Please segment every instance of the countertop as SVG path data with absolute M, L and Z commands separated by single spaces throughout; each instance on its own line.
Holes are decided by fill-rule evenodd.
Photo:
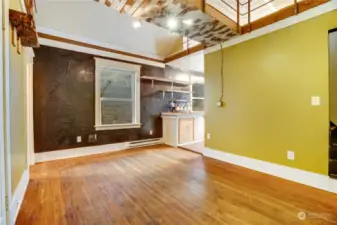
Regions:
M 162 115 L 162 117 L 190 117 L 203 116 L 204 114 L 204 112 L 165 112 L 161 113 Z

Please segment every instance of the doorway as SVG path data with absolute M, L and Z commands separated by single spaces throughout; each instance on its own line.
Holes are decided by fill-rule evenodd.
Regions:
M 330 124 L 329 141 L 330 139 L 329 148 L 329 176 L 337 179 L 337 29 L 329 31 L 329 90 L 329 110 Z
M 4 77 L 3 73 L 4 69 L 4 64 L 3 60 L 4 54 L 3 48 L 4 44 L 3 35 L 3 29 L 1 29 L 2 31 L 0 37 L 0 43 L 1 41 L 0 50 L 1 54 L 0 59 L 0 69 L 1 73 L 0 84 L 0 135 L 0 225 L 5 225 L 6 223 L 6 200 L 5 173 L 5 147 L 4 142 L 5 138 L 4 137 L 4 111 L 5 106 L 3 89 L 4 85 Z M 1 24 L 1 28 L 3 28 L 3 19 L 4 21 L 3 12 L 4 12 L 3 8 L 3 4 L 0 4 L 0 12 Z

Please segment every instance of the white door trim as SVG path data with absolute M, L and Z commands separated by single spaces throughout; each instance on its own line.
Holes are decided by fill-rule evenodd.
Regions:
M 3 0 L 3 25 L 2 29 L 3 33 L 3 51 L 4 55 L 3 60 L 3 85 L 2 90 L 4 90 L 3 94 L 4 100 L 3 106 L 4 112 L 4 132 L 5 154 L 5 185 L 7 200 L 8 203 L 10 203 L 12 199 L 11 170 L 11 153 L 10 151 L 11 147 L 10 145 L 11 141 L 10 118 L 11 120 L 10 103 L 10 51 L 9 53 L 10 48 L 9 33 L 10 35 L 9 28 L 9 0 Z M 10 218 L 9 209 L 6 213 L 6 219 L 7 223 L 10 223 L 9 218 Z
M 26 64 L 27 62 L 26 69 L 26 111 L 27 143 L 27 159 L 28 167 L 35 164 L 34 153 L 34 139 L 33 108 L 33 64 L 34 52 L 32 48 L 29 48 L 26 55 Z
M 3 121 L 4 117 L 4 95 L 3 91 L 0 91 L 0 225 L 5 225 L 6 219 L 6 207 L 5 198 L 6 194 L 5 181 L 5 156 L 4 129 L 5 129 Z M 3 32 L 1 32 L 0 38 L 0 44 L 1 42 L 0 49 L 1 54 L 0 59 L 0 69 L 2 75 L 4 70 L 3 61 L 4 56 L 3 49 Z M 1 31 L 3 30 L 3 13 L 4 9 L 3 4 L 0 4 L 0 9 L 1 27 Z M 4 85 L 3 83 L 4 79 L 3 74 L 0 79 L 0 90 L 3 90 Z
M 1 54 L 1 67 L 0 90 L 1 90 L 0 97 L 0 108 L 1 106 L 0 119 L 0 170 L 1 174 L 0 175 L 1 202 L 1 225 L 9 223 L 9 212 L 8 205 L 10 201 L 11 195 L 11 175 L 10 146 L 9 126 L 8 122 L 9 114 L 9 90 L 10 92 L 9 85 L 9 21 L 8 16 L 9 0 L 3 0 L 1 7 Z

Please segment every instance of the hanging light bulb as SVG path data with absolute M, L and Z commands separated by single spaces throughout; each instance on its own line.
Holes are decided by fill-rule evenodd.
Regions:
M 137 20 L 132 23 L 134 24 L 132 24 L 134 29 L 137 29 L 141 27 L 142 25 L 142 24 L 140 20 Z
M 176 18 L 171 17 L 171 18 L 168 19 L 167 24 L 168 28 L 173 30 L 177 28 L 178 24 L 178 22 Z

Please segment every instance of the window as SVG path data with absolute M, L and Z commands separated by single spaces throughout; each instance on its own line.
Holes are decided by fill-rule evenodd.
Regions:
M 199 76 L 191 76 L 192 88 L 192 111 L 204 111 L 204 78 Z
M 110 130 L 117 129 L 138 128 L 141 126 L 140 121 L 140 89 L 139 85 L 140 73 L 140 66 L 131 64 L 118 62 L 99 58 L 95 58 L 96 69 L 95 74 L 96 78 L 95 83 L 95 91 L 96 95 L 95 102 L 95 126 L 96 130 Z

